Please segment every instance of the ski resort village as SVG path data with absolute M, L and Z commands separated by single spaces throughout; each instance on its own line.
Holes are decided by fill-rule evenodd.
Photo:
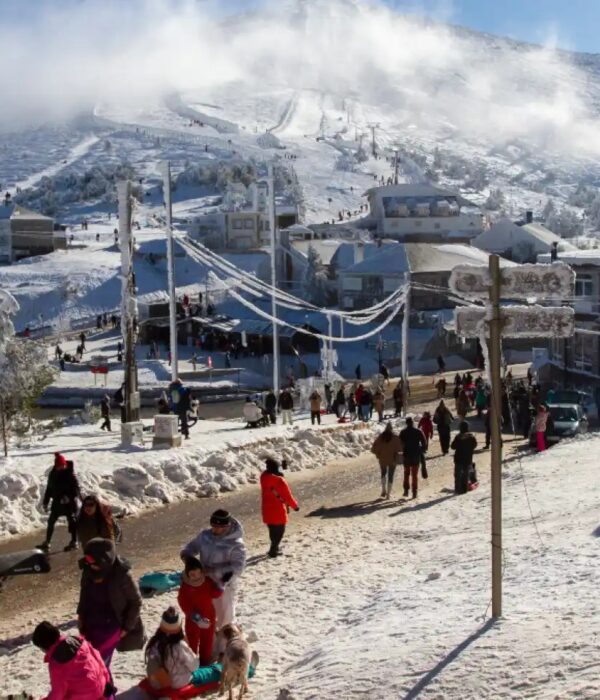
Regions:
M 504 38 L 504 23 L 486 27 L 464 17 L 458 0 L 449 15 L 419 14 L 410 4 L 360 0 L 295 0 L 231 3 L 175 1 L 17 3 L 6 2 L 0 118 L 0 698 L 80 700 L 214 697 L 296 700 L 391 698 L 444 700 L 600 698 L 598 579 L 599 566 L 600 340 L 600 55 L 533 33 Z

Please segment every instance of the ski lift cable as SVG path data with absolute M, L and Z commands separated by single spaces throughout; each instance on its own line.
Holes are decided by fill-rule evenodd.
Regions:
M 282 306 L 296 310 L 307 310 L 321 313 L 325 312 L 345 320 L 354 325 L 361 325 L 372 320 L 385 311 L 395 305 L 396 301 L 402 294 L 402 286 L 381 302 L 365 309 L 344 312 L 336 309 L 324 309 L 276 288 L 275 290 L 278 303 Z M 193 258 L 212 267 L 220 268 L 225 273 L 233 276 L 253 289 L 265 294 L 272 294 L 273 290 L 272 286 L 247 273 L 217 254 L 196 243 L 189 247 L 189 240 L 177 239 L 183 245 Z

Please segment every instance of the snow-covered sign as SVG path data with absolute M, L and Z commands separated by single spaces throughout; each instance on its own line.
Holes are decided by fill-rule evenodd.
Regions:
M 501 284 L 500 297 L 507 299 L 526 299 L 538 297 L 567 298 L 574 296 L 575 274 L 569 266 L 560 262 L 556 262 L 549 265 L 543 264 L 526 264 L 500 269 Z M 451 291 L 460 296 L 470 299 L 482 299 L 488 297 L 491 279 L 488 267 L 464 264 L 456 267 L 452 270 L 449 283 Z
M 574 309 L 567 307 L 544 307 L 537 305 L 528 306 L 512 306 L 502 307 L 500 313 L 503 322 L 502 329 L 502 335 L 506 337 L 518 338 L 551 337 L 570 337 L 574 334 L 575 314 Z M 491 308 L 470 306 L 456 309 L 455 313 L 456 333 L 465 337 L 484 337 L 488 335 L 488 323 L 491 318 Z

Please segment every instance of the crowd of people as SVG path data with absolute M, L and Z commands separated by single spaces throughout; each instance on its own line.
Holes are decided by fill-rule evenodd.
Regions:
M 130 563 L 117 552 L 117 528 L 108 508 L 94 494 L 83 497 L 81 511 L 77 515 L 77 502 L 81 497 L 72 462 L 57 454 L 49 475 L 44 504 L 52 503 L 49 532 L 43 548 L 49 549 L 54 523 L 61 516 L 66 517 L 71 535 L 70 550 L 82 544 L 83 556 L 79 561 L 81 576 L 77 614 L 78 634 L 64 635 L 54 623 L 43 621 L 33 631 L 32 642 L 44 652 L 52 687 L 48 698 L 67 698 L 91 700 L 114 697 L 115 689 L 110 670 L 115 651 L 122 653 L 145 649 L 146 675 L 139 685 L 151 695 L 158 697 L 192 697 L 187 693 L 178 696 L 176 691 L 191 690 L 209 683 L 226 682 L 226 658 L 231 638 L 246 646 L 236 624 L 236 603 L 247 558 L 242 523 L 223 508 L 211 514 L 209 526 L 181 548 L 182 572 L 177 595 L 177 605 L 168 605 L 149 640 L 141 617 L 143 601 L 138 583 L 133 577 Z M 267 526 L 270 543 L 266 558 L 279 557 L 290 510 L 299 511 L 299 506 L 284 476 L 287 463 L 268 456 L 260 481 L 263 523 Z M 258 661 L 258 654 L 249 655 L 242 685 L 253 675 Z

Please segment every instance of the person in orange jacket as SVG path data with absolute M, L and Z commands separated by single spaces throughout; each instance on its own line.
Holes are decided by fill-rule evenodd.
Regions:
M 271 545 L 268 553 L 269 557 L 274 558 L 280 554 L 279 546 L 283 538 L 288 520 L 289 507 L 298 512 L 299 506 L 280 470 L 279 462 L 272 458 L 266 458 L 266 470 L 261 474 L 260 481 L 262 493 L 262 513 L 263 521 L 268 527 Z M 287 469 L 287 464 L 284 459 L 281 465 L 283 469 Z
M 193 652 L 199 654 L 200 666 L 211 664 L 214 644 L 216 615 L 213 600 L 220 597 L 224 591 L 212 579 L 204 574 L 201 562 L 196 557 L 190 557 L 186 560 L 182 583 L 178 595 L 178 603 L 185 616 L 185 632 L 188 643 Z

